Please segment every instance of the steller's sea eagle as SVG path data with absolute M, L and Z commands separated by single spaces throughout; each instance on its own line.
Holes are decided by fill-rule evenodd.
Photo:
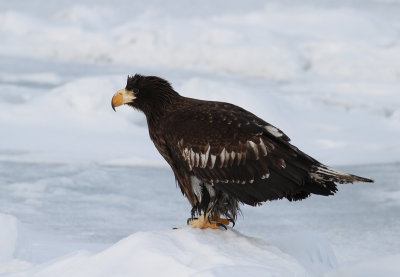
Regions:
M 218 228 L 235 222 L 239 209 L 239 203 L 255 206 L 265 201 L 286 198 L 290 201 L 302 200 L 313 194 L 328 196 L 338 191 L 335 183 L 373 182 L 373 180 L 337 171 L 322 164 L 292 145 L 288 136 L 276 127 L 244 109 L 229 103 L 199 100 L 182 96 L 175 91 L 168 81 L 155 76 L 136 75 L 128 78 L 126 88 L 118 91 L 112 98 L 112 108 L 126 104 L 144 113 L 146 117 L 150 136 L 157 149 L 171 167 L 181 190 L 192 206 L 191 217 L 187 222 L 194 228 Z

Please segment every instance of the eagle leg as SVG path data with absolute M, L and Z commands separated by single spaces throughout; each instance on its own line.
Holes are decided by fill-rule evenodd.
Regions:
M 232 223 L 232 227 L 234 227 L 235 223 L 233 220 L 224 218 L 221 218 L 219 213 L 214 213 L 212 218 L 209 217 L 209 221 L 217 223 L 221 225 L 223 225 L 224 228 L 227 229 L 227 227 L 225 227 L 231 223 Z M 213 212 L 213 211 L 217 204 L 219 200 L 219 198 L 217 197 L 214 202 L 212 206 L 209 211 L 209 213 Z

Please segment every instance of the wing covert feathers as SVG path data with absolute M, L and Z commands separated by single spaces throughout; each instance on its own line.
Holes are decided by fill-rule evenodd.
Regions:
M 237 106 L 221 103 L 212 102 L 206 110 L 186 111 L 188 115 L 183 114 L 179 120 L 175 119 L 169 122 L 175 123 L 174 128 L 169 129 L 169 141 L 176 141 L 170 147 L 175 155 L 174 159 L 178 160 L 187 168 L 187 172 L 206 184 L 232 195 L 240 201 L 250 205 L 255 205 L 268 200 L 280 199 L 285 197 L 290 200 L 302 200 L 311 194 L 332 195 L 338 190 L 335 183 L 351 183 L 356 181 L 371 182 L 371 180 L 333 170 L 323 165 L 298 149 L 290 143 L 290 139 L 279 129 Z

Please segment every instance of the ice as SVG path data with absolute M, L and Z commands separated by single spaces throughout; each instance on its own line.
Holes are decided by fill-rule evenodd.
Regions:
M 0 251 L 0 264 L 8 261 L 12 259 L 14 254 L 15 246 L 17 238 L 17 221 L 15 217 L 8 215 L 0 214 L 0 246 L 1 244 Z

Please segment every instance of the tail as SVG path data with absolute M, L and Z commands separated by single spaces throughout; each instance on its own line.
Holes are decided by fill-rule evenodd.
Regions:
M 374 180 L 354 175 L 341 172 L 337 170 L 332 169 L 324 165 L 320 164 L 321 165 L 314 165 L 311 167 L 310 174 L 311 179 L 318 183 L 323 183 L 327 181 L 335 182 L 340 184 L 358 182 L 374 182 Z

